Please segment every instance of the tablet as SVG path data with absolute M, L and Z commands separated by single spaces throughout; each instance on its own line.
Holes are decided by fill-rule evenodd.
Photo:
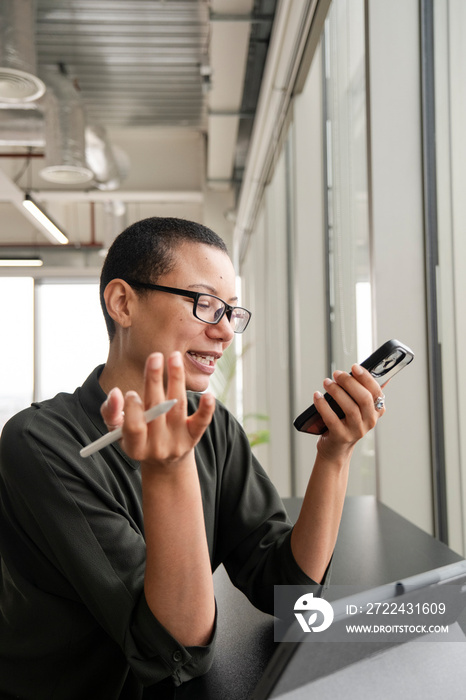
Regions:
M 249 700 L 298 700 L 311 697 L 339 697 L 341 693 L 335 694 L 337 687 L 345 687 L 344 697 L 351 697 L 354 677 L 359 679 L 354 691 L 359 700 L 363 697 L 361 683 L 364 677 L 369 699 L 374 681 L 383 668 L 398 668 L 394 678 L 406 683 L 412 669 L 413 659 L 418 659 L 422 672 L 417 677 L 417 684 L 423 679 L 427 684 L 429 662 L 426 656 L 432 652 L 431 645 L 420 642 L 434 641 L 438 659 L 447 664 L 451 656 L 452 642 L 466 641 L 462 626 L 462 614 L 466 607 L 466 560 L 333 601 L 334 619 L 324 636 L 311 636 L 294 623 L 285 633 Z M 443 627 L 448 627 L 448 634 L 424 633 L 413 630 L 412 634 L 398 634 L 363 635 L 354 641 L 349 641 L 346 630 L 349 623 L 355 626 L 367 623 L 369 610 L 406 610 L 411 606 L 420 611 L 426 605 L 438 612 L 439 601 L 448 601 L 441 619 Z M 454 655 L 461 654 L 461 664 L 456 660 L 454 667 L 463 678 L 448 676 L 454 687 L 466 685 L 466 645 L 460 643 L 453 647 Z M 404 693 L 398 697 L 418 697 Z M 398 616 L 398 622 L 409 621 Z M 376 619 L 371 613 L 370 622 Z M 407 625 L 415 628 L 421 625 Z M 372 670 L 368 677 L 368 668 Z

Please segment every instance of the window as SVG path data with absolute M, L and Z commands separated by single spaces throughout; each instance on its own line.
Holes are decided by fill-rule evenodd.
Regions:
M 10 417 L 31 403 L 33 392 L 33 378 L 34 360 L 33 349 L 34 303 L 33 296 L 34 282 L 32 278 L 26 277 L 17 278 L 8 277 L 0 279 L 0 294 L 2 301 L 2 341 L 0 345 L 0 429 Z
M 326 159 L 328 260 L 329 338 L 331 369 L 348 370 L 355 361 L 363 361 L 372 351 L 372 325 L 367 160 L 366 96 L 364 22 L 364 0 L 333 0 L 324 29 L 324 82 L 325 86 L 324 115 L 326 138 Z M 357 447 L 359 454 L 353 461 L 349 493 L 375 493 L 375 459 L 374 436 L 371 432 Z
M 95 366 L 106 361 L 108 349 L 108 340 L 99 301 L 98 283 L 80 282 L 67 283 L 61 282 L 40 282 L 36 286 L 37 322 L 36 340 L 37 356 L 37 368 L 35 392 L 36 401 L 54 396 L 59 391 L 71 392 L 82 383 Z
M 466 4 L 460 0 L 444 0 L 434 3 L 433 25 L 435 121 L 436 190 L 437 196 L 435 203 L 437 215 L 438 264 L 436 275 L 439 334 L 443 391 L 443 418 L 446 473 L 446 498 L 448 509 L 448 542 L 450 547 L 464 553 L 466 545 L 466 412 L 463 407 L 462 390 L 466 383 L 466 371 L 463 359 L 466 339 L 466 318 L 463 307 L 466 294 L 466 204 L 464 196 L 464 184 L 466 180 L 466 140 L 464 126 L 466 115 L 465 81 L 466 73 L 464 34 L 466 27 Z
M 16 278 L 0 278 L 0 293 L 4 302 L 3 315 L 3 342 L 0 349 L 0 384 L 2 388 L 0 402 L 0 428 L 13 415 L 30 404 L 34 400 L 42 400 L 53 396 L 60 391 L 72 392 L 80 386 L 95 366 L 106 361 L 108 349 L 108 339 L 99 300 L 98 281 L 35 280 L 28 277 Z

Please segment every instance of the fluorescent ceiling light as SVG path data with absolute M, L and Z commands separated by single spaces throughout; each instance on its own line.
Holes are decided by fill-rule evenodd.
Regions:
M 22 204 L 37 221 L 55 238 L 58 243 L 63 244 L 69 243 L 68 239 L 50 218 L 34 201 L 27 193 L 22 203 Z
M 36 258 L 12 259 L 6 258 L 4 259 L 0 259 L 0 267 L 38 267 L 43 265 L 43 260 Z

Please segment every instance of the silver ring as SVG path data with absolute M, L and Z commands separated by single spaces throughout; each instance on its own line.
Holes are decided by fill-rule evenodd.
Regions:
M 377 411 L 378 411 L 382 410 L 385 406 L 385 397 L 382 393 L 382 395 L 376 398 L 374 402 L 374 406 Z

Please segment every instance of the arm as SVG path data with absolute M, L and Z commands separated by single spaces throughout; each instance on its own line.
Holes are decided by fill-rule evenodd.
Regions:
M 85 686 L 100 687 L 99 681 L 121 683 L 130 667 L 140 682 L 147 685 L 171 676 L 175 685 L 206 672 L 212 663 L 213 642 L 207 646 L 185 646 L 165 628 L 150 610 L 144 592 L 144 580 L 147 556 L 142 508 L 140 464 L 127 456 L 119 445 L 113 445 L 85 460 L 79 456 L 79 448 L 97 438 L 105 429 L 97 411 L 104 397 L 98 383 L 96 370 L 79 391 L 72 395 L 64 394 L 20 413 L 5 426 L 0 443 L 0 546 L 7 581 L 14 581 L 14 588 L 6 586 L 1 602 L 13 624 L 0 635 L 0 648 L 11 652 L 11 658 L 27 658 L 33 676 L 52 689 Z M 35 655 L 35 649 L 49 648 L 48 655 Z
M 378 419 L 385 410 L 375 410 L 374 401 L 381 393 L 380 387 L 367 370 L 355 364 L 352 368 L 352 376 L 345 372 L 334 372 L 334 381 L 328 379 L 323 383 L 326 390 L 338 403 L 346 415 L 342 421 L 333 411 L 321 394 L 317 392 L 314 397 L 316 407 L 327 425 L 328 429 L 319 439 L 317 446 L 317 456 L 309 481 L 300 514 L 293 531 L 291 541 L 292 550 L 297 562 L 306 574 L 317 581 L 321 581 L 330 561 L 336 542 L 346 491 L 351 456 L 356 442 L 375 426 Z M 310 546 L 310 533 L 312 533 L 312 546 Z
M 146 365 L 144 402 L 133 392 L 128 392 L 124 400 L 123 448 L 129 456 L 141 462 L 145 538 L 147 547 L 144 590 L 148 606 L 160 623 L 185 646 L 206 645 L 211 638 L 214 624 L 215 610 L 212 575 L 205 530 L 200 487 L 194 455 L 194 448 L 211 420 L 215 403 L 210 395 L 203 396 L 195 413 L 188 418 L 184 374 L 178 352 L 169 358 L 167 398 L 177 398 L 177 404 L 167 415 L 161 416 L 147 425 L 143 418 L 144 410 L 166 399 L 163 384 L 163 355 L 156 353 L 149 357 Z M 117 392 L 113 392 L 102 412 L 107 424 L 117 425 L 123 401 Z

